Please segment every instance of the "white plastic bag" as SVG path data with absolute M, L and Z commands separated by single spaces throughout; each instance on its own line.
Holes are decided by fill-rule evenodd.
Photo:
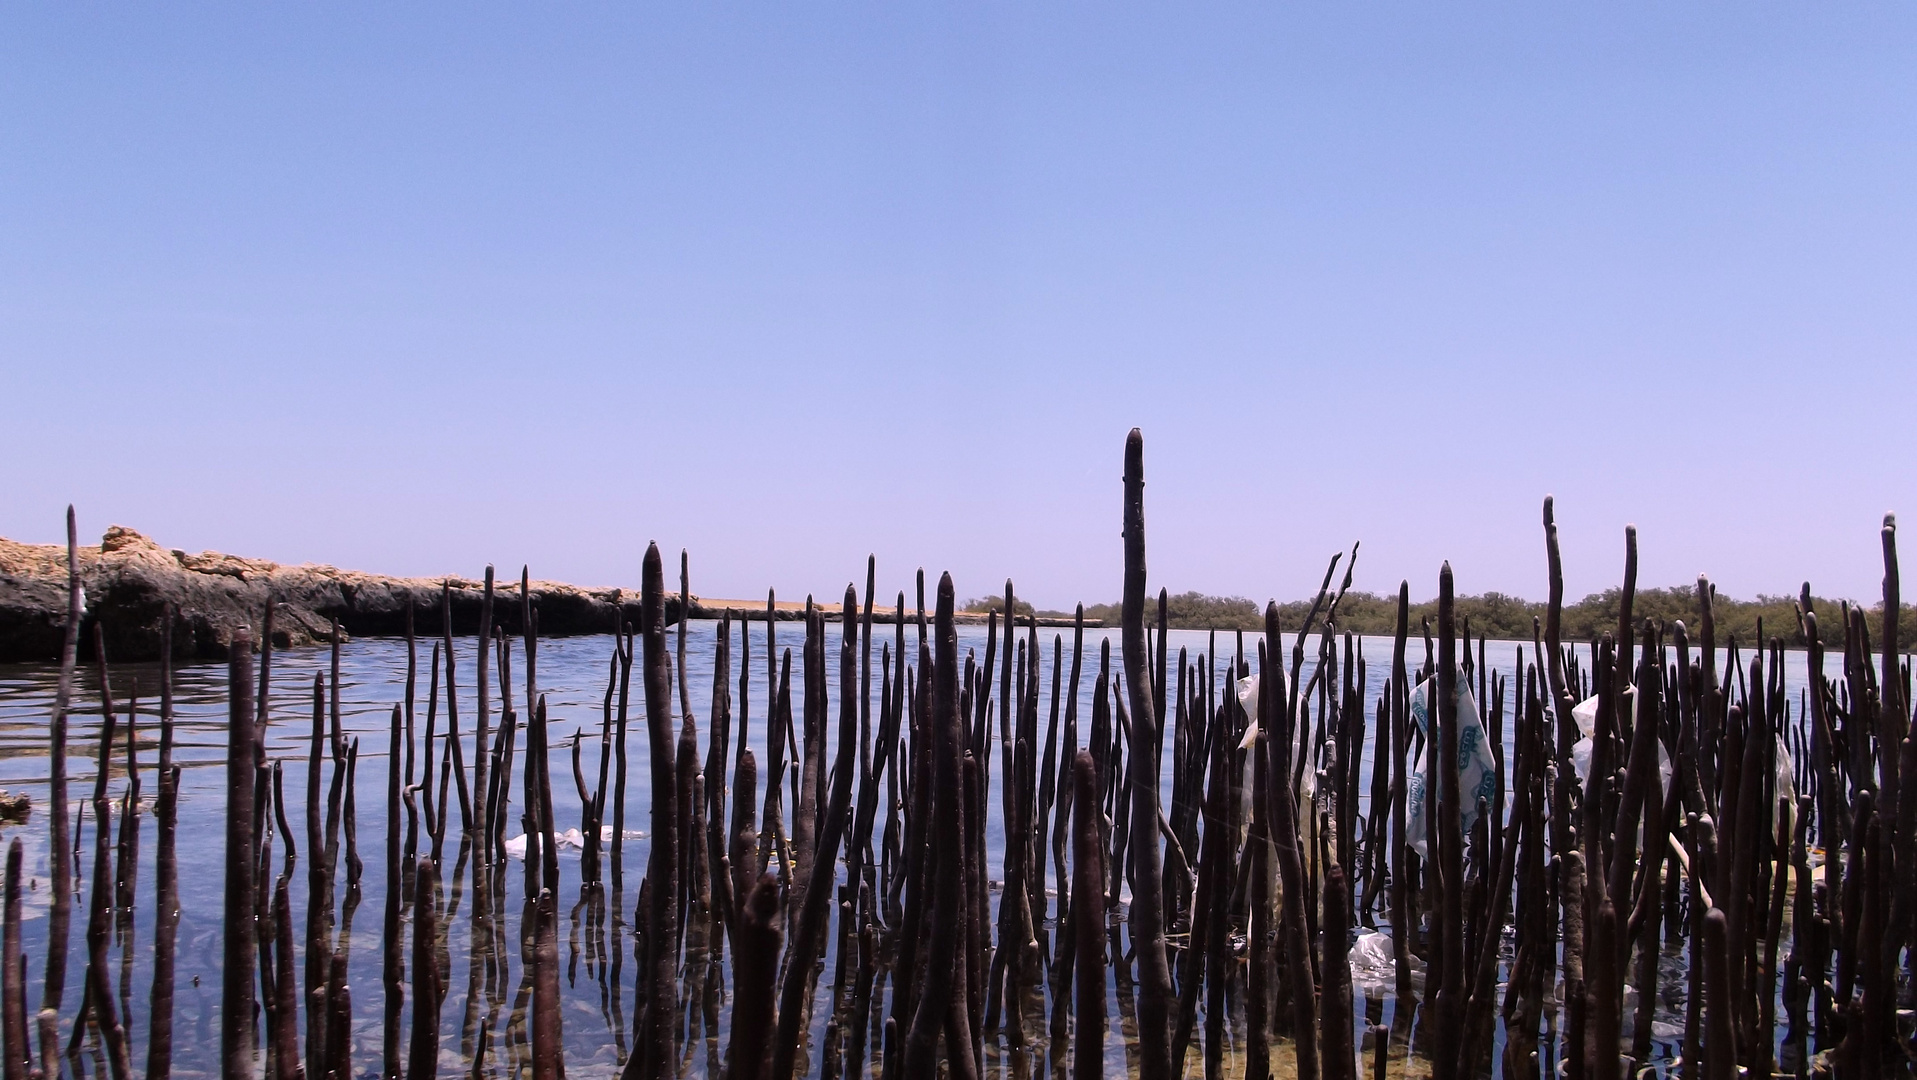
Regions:
M 1495 798 L 1496 780 L 1495 764 L 1474 698 L 1462 679 L 1458 681 L 1457 692 L 1458 747 L 1456 764 L 1462 833 L 1468 836 L 1478 820 L 1477 804 L 1480 797 L 1489 804 Z M 1435 691 L 1434 679 L 1427 679 L 1414 689 L 1411 699 L 1411 716 L 1425 739 L 1408 778 L 1407 797 L 1407 833 L 1410 846 L 1423 858 L 1428 858 L 1425 818 L 1425 793 L 1433 771 L 1427 763 L 1436 757 L 1436 748 L 1430 743 L 1429 702 Z
M 1387 932 L 1367 931 L 1359 934 L 1350 947 L 1348 958 L 1353 987 L 1367 995 L 1387 993 L 1396 989 L 1396 971 L 1392 937 Z
M 1572 748 L 1572 762 L 1580 786 L 1588 782 L 1588 778 L 1596 720 L 1598 697 L 1592 696 L 1574 706 L 1572 713 L 1583 736 Z M 1656 743 L 1660 787 L 1668 791 L 1672 772 L 1672 764 L 1660 738 Z M 1626 707 L 1629 711 L 1634 731 L 1637 713 L 1637 694 L 1634 687 L 1626 691 Z
M 1365 931 L 1358 934 L 1347 955 L 1354 989 L 1372 997 L 1380 997 L 1394 994 L 1396 990 L 1396 968 L 1392 937 L 1389 933 L 1378 931 Z M 1410 974 L 1414 992 L 1421 994 L 1425 991 L 1424 968 L 1422 963 L 1413 963 Z
M 1247 729 L 1238 746 L 1242 750 L 1254 748 L 1259 730 L 1259 715 L 1261 675 L 1254 674 L 1237 681 L 1236 694 L 1241 707 L 1250 719 Z M 1249 821 L 1251 796 L 1253 785 L 1252 758 L 1247 755 L 1241 776 L 1241 820 Z M 1302 778 L 1302 791 L 1294 793 L 1302 802 L 1308 803 L 1315 798 L 1317 786 L 1315 769 L 1305 769 Z M 1310 815 L 1312 820 L 1304 824 L 1308 831 L 1315 826 L 1315 815 Z
M 584 847 L 584 834 L 577 828 L 569 828 L 550 838 L 556 851 L 581 851 Z M 521 860 L 525 859 L 529 838 L 524 834 L 506 839 L 504 846 L 508 857 Z M 601 846 L 610 844 L 614 836 L 612 826 L 601 826 Z M 627 840 L 644 839 L 648 834 L 642 831 L 627 830 L 624 835 Z

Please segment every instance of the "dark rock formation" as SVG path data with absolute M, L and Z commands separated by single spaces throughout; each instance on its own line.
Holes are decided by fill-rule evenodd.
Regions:
M 97 622 L 105 633 L 109 655 L 124 662 L 158 658 L 163 617 L 169 606 L 179 613 L 172 642 L 177 659 L 223 659 L 236 627 L 260 628 L 267 603 L 275 604 L 274 647 L 285 648 L 327 641 L 336 617 L 343 636 L 402 635 L 409 601 L 416 607 L 416 631 L 426 637 L 440 632 L 441 586 L 449 586 L 454 634 L 477 633 L 483 582 L 466 578 L 397 578 L 319 565 L 291 566 L 211 552 L 192 554 L 162 547 L 136 531 L 114 525 L 98 546 L 79 550 L 79 569 L 85 594 L 83 634 Z M 0 662 L 58 662 L 67 609 L 65 549 L 56 545 L 28 545 L 0 538 Z M 638 591 L 535 581 L 529 587 L 541 635 L 609 633 L 622 618 L 637 625 Z M 494 622 L 510 635 L 521 632 L 516 580 L 499 582 Z M 668 619 L 678 619 L 677 596 L 668 599 Z M 693 615 L 699 617 L 703 605 L 693 602 Z

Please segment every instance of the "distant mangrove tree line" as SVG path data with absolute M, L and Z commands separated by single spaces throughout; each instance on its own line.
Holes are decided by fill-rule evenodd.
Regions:
M 1806 597 L 1761 594 L 1754 600 L 1732 599 L 1713 593 L 1718 633 L 1746 642 L 1779 638 L 1787 645 L 1804 645 L 1798 613 Z M 1457 596 L 1456 610 L 1476 634 L 1500 640 L 1529 640 L 1533 635 L 1533 619 L 1543 620 L 1548 604 L 1496 592 Z M 1241 596 L 1218 596 L 1189 591 L 1168 596 L 1169 624 L 1176 629 L 1262 630 L 1263 604 Z M 1563 635 L 1566 640 L 1592 640 L 1617 627 L 1621 590 L 1614 587 L 1562 606 Z M 1340 630 L 1366 635 L 1391 635 L 1395 628 L 1398 599 L 1353 589 L 1339 602 L 1336 615 Z M 1638 589 L 1634 599 L 1633 613 L 1669 624 L 1681 619 L 1695 621 L 1699 598 L 1694 587 Z M 1119 626 L 1120 603 L 1085 605 L 1086 625 Z M 1309 599 L 1278 604 L 1283 626 L 1302 626 L 1312 606 Z M 1818 633 L 1826 646 L 1843 646 L 1847 619 L 1832 618 L 1819 622 Z M 1436 620 L 1437 599 L 1411 604 L 1410 617 L 1414 629 L 1425 618 Z M 1003 609 L 1002 597 L 971 601 L 966 610 L 981 612 Z M 1836 611 L 1845 606 L 1843 601 L 1811 596 L 1811 610 Z M 1020 601 L 1018 614 L 1069 618 L 1073 612 L 1036 610 Z M 1881 603 L 1865 608 L 1870 626 L 1881 626 Z M 1901 626 L 1913 626 L 1912 605 L 1904 604 Z

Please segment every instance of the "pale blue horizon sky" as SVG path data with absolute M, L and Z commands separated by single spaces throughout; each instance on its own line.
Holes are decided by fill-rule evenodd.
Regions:
M 1362 539 L 1358 587 L 1431 596 L 1448 557 L 1463 591 L 1545 594 L 1539 500 L 1556 493 L 1573 596 L 1617 583 L 1624 523 L 1640 527 L 1643 584 L 1682 584 L 1707 571 L 1725 592 L 1878 596 L 1880 515 L 1917 509 L 1909 404 L 1917 383 L 1917 9 L 1907 4 L 921 5 L 11 5 L 0 12 L 0 381 L 8 401 L 0 536 L 53 542 L 73 501 L 86 539 L 119 522 L 173 545 L 406 574 L 473 573 L 487 562 L 581 583 L 632 584 L 646 540 L 691 551 L 695 592 L 835 596 L 876 551 L 883 595 L 948 567 L 965 596 L 994 593 L 1009 575 L 1042 607 L 1119 595 L 1119 457 L 1127 428 L 1145 429 L 1152 584 L 1286 600 L 1310 593 L 1330 552 Z

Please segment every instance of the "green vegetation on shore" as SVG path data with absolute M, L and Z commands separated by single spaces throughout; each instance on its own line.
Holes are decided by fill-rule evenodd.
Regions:
M 1779 637 L 1788 645 L 1804 645 L 1799 627 L 1796 596 L 1759 595 L 1755 601 L 1716 596 L 1714 612 L 1719 640 L 1755 641 L 1761 621 L 1764 638 Z M 1456 597 L 1458 617 L 1468 619 L 1472 634 L 1500 640 L 1529 640 L 1533 633 L 1533 619 L 1543 620 L 1547 604 L 1495 592 Z M 1247 598 L 1186 592 L 1168 596 L 1169 625 L 1179 629 L 1260 630 L 1263 625 L 1263 605 Z M 1565 605 L 1561 614 L 1565 641 L 1589 641 L 1616 630 L 1621 589 L 1613 588 Z M 1397 598 L 1352 590 L 1338 605 L 1337 622 L 1342 630 L 1363 634 L 1390 635 L 1395 627 Z M 1700 613 L 1694 587 L 1638 589 L 1633 602 L 1634 622 L 1649 618 L 1669 623 L 1681 620 L 1695 632 Z M 1812 606 L 1819 620 L 1819 635 L 1827 646 L 1842 646 L 1844 634 L 1840 600 L 1813 597 Z M 1291 629 L 1301 625 L 1312 605 L 1309 599 L 1279 604 L 1281 625 Z M 1087 625 L 1118 626 L 1120 604 L 1086 605 Z M 1409 618 L 1415 634 L 1422 618 L 1436 619 L 1437 601 L 1433 599 L 1412 603 Z M 1882 626 L 1880 603 L 1866 607 L 1868 628 L 1875 634 Z M 968 604 L 968 611 L 1002 610 L 1002 597 Z M 1900 627 L 1917 626 L 1917 610 L 1904 603 Z M 1069 612 L 1038 611 L 1038 616 L 1071 616 Z M 1020 614 L 1030 613 L 1029 605 L 1018 604 Z M 1908 638 L 1913 631 L 1905 628 L 1899 636 Z

